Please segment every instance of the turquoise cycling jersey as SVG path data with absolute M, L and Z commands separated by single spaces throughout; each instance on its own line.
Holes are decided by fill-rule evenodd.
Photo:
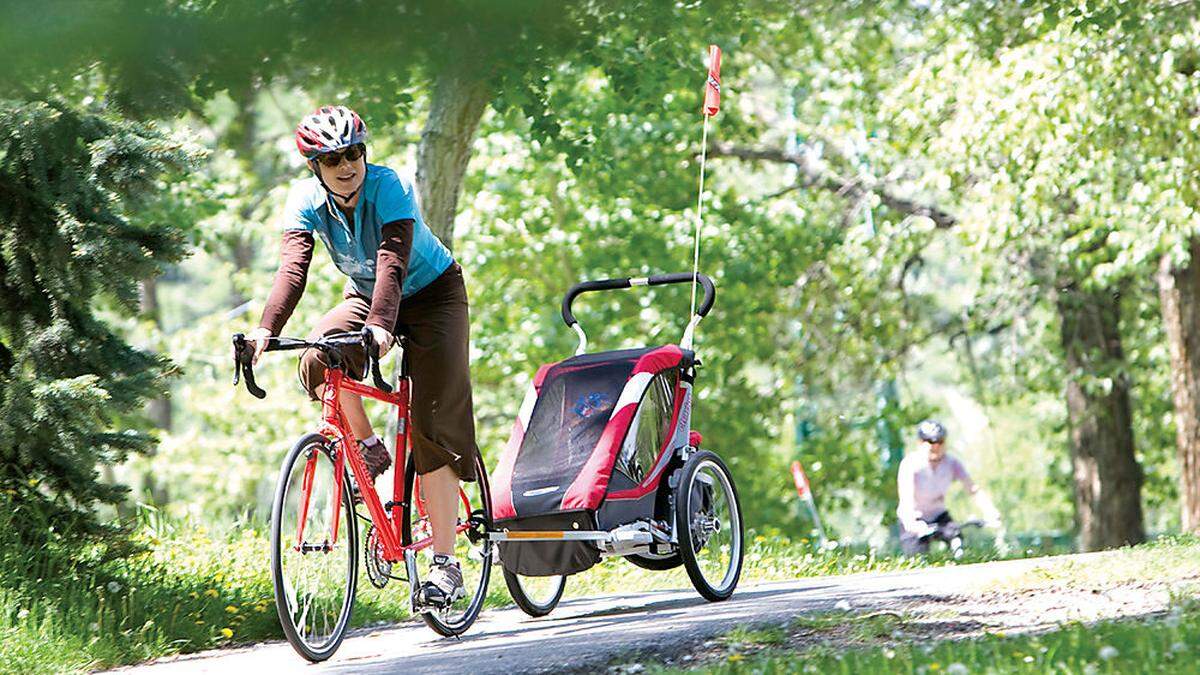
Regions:
M 454 262 L 452 254 L 424 223 L 418 208 L 414 184 L 387 167 L 367 163 L 367 170 L 354 213 L 354 223 L 349 223 L 334 203 L 332 197 L 315 176 L 294 183 L 287 198 L 282 226 L 286 230 L 302 230 L 314 233 L 321 239 L 338 269 L 349 277 L 348 289 L 370 299 L 374 290 L 376 257 L 382 238 L 383 224 L 406 219 L 415 221 L 411 251 L 401 293 L 403 297 L 408 297 L 431 283 Z

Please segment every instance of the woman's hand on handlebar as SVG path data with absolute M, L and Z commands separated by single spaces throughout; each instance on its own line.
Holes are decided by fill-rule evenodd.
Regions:
M 370 330 L 373 339 L 378 349 L 378 359 L 382 359 L 390 349 L 393 343 L 394 339 L 391 333 L 385 329 L 377 325 L 367 324 L 366 328 Z
M 252 361 L 252 365 L 256 365 L 261 355 L 267 346 L 267 339 L 273 336 L 268 329 L 263 327 L 256 327 L 249 332 L 246 336 L 246 340 L 254 344 L 254 352 Z

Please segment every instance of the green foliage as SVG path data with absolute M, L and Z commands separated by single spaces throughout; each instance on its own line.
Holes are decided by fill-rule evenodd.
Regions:
M 76 542 L 111 531 L 96 518 L 95 506 L 120 502 L 124 490 L 98 480 L 97 465 L 121 463 L 130 453 L 150 450 L 154 439 L 118 418 L 136 413 L 147 396 L 162 390 L 167 361 L 128 345 L 96 312 L 105 305 L 127 312 L 136 306 L 137 280 L 157 273 L 165 263 L 181 258 L 185 244 L 175 224 L 141 221 L 128 216 L 132 209 L 154 201 L 166 185 L 164 172 L 182 169 L 196 160 L 196 151 L 152 126 L 128 123 L 99 109 L 56 99 L 0 102 L 0 272 L 0 428 L 0 490 L 16 512 L 14 540 L 36 551 L 46 544 Z

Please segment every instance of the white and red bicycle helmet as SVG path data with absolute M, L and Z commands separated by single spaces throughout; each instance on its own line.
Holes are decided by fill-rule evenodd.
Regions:
M 365 141 L 368 132 L 366 126 L 357 113 L 344 106 L 323 106 L 311 114 L 303 117 L 296 130 L 296 146 L 306 160 L 311 160 L 322 154 L 337 151 Z

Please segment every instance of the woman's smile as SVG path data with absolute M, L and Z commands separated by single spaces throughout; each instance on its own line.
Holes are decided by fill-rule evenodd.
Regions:
M 343 160 L 335 167 L 318 166 L 324 180 L 327 185 L 335 194 L 348 195 L 355 193 L 361 185 L 365 177 L 365 158 L 361 157 L 355 161 Z

